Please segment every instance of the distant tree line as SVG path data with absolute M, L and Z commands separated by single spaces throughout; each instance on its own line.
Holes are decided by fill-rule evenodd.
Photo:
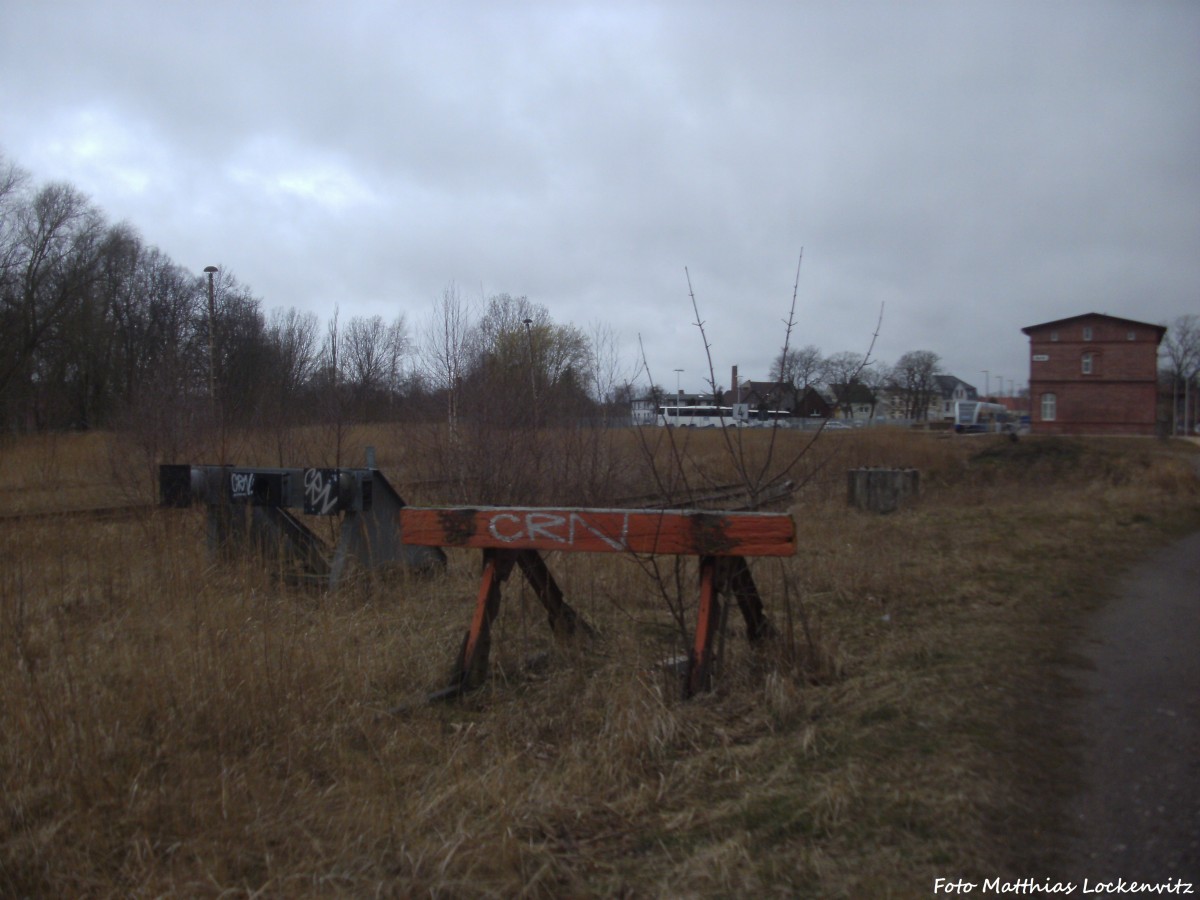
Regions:
M 0 429 L 8 432 L 115 427 L 184 421 L 198 426 L 285 425 L 402 419 L 464 425 L 533 427 L 585 421 L 626 422 L 635 391 L 609 328 L 599 324 L 586 333 L 574 325 L 554 323 L 545 306 L 504 293 L 469 303 L 451 283 L 413 332 L 405 315 L 340 317 L 336 307 L 324 323 L 313 313 L 284 307 L 270 310 L 228 271 L 195 274 L 147 243 L 129 223 L 110 223 L 88 197 L 67 183 L 33 184 L 28 174 L 0 155 Z M 770 378 L 798 398 L 809 386 L 826 386 L 845 409 L 885 391 L 900 400 L 905 418 L 923 419 L 935 395 L 941 358 L 929 349 L 908 352 L 890 366 L 850 351 L 825 356 L 812 344 L 780 352 L 772 362 Z M 1193 418 L 1200 342 L 1195 315 L 1176 321 L 1164 343 L 1164 380 L 1173 384 L 1183 419 Z M 670 396 L 662 387 L 650 387 L 650 396 Z
M 324 323 L 314 313 L 282 308 L 264 312 L 262 301 L 228 272 L 194 274 L 145 241 L 128 223 L 112 224 L 84 194 L 65 182 L 34 185 L 26 172 L 0 157 L 0 425 L 5 431 L 104 428 L 166 416 L 222 425 L 326 422 L 334 418 L 367 421 L 396 418 L 544 425 L 585 416 L 608 416 L 629 399 L 620 382 L 612 335 L 601 326 L 588 335 L 571 325 L 554 324 L 545 307 L 506 293 L 469 305 L 449 286 L 414 339 L 405 317 L 353 316 L 342 320 L 336 307 Z
M 905 352 L 892 366 L 857 353 L 843 352 L 824 357 L 816 346 L 811 345 L 780 352 L 773 360 L 771 378 L 794 397 L 800 397 L 807 387 L 826 387 L 836 403 L 850 409 L 862 398 L 873 404 L 880 393 L 885 392 L 899 401 L 895 411 L 902 417 L 915 420 L 925 419 L 938 393 L 936 376 L 951 374 L 942 371 L 940 357 L 930 350 Z M 1194 428 L 1200 406 L 1200 315 L 1178 316 L 1168 328 L 1160 349 L 1160 376 L 1162 395 L 1168 400 L 1166 416 L 1180 432 Z
M 1163 418 L 1169 423 L 1172 433 L 1183 434 L 1197 434 L 1197 423 L 1200 419 L 1200 316 L 1189 314 L 1177 318 L 1164 336 L 1160 361 L 1160 387 L 1162 394 L 1168 398 L 1168 407 Z
M 826 386 L 839 406 L 851 410 L 862 401 L 873 406 L 884 391 L 901 402 L 897 412 L 905 418 L 917 420 L 926 418 L 931 404 L 937 396 L 938 388 L 935 377 L 941 374 L 941 358 L 930 350 L 911 351 L 904 354 L 892 366 L 851 351 L 839 352 L 826 357 L 813 345 L 782 351 L 774 358 L 771 377 L 799 398 L 808 387 Z

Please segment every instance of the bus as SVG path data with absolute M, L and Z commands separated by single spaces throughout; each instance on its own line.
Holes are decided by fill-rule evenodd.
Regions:
M 954 430 L 959 433 L 992 433 L 1011 430 L 1010 420 L 1007 408 L 1001 404 L 979 401 L 956 401 L 954 411 Z
M 747 412 L 745 418 L 737 423 L 744 427 L 771 427 L 775 426 L 786 427 L 791 423 L 792 417 L 791 412 L 786 410 L 758 410 L 752 409 Z
M 656 424 L 660 426 L 698 427 L 705 428 L 731 426 L 736 424 L 731 407 L 708 406 L 666 406 L 658 408 Z
M 718 427 L 759 427 L 788 426 L 793 418 L 788 410 L 758 410 L 749 408 L 745 403 L 733 407 L 700 405 L 658 407 L 656 424 L 660 426 L 699 427 L 703 428 Z

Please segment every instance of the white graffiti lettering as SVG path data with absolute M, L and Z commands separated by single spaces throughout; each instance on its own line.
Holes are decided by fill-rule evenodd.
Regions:
M 233 472 L 230 475 L 231 494 L 233 498 L 238 499 L 249 498 L 253 496 L 255 477 L 255 473 Z
M 304 473 L 304 484 L 306 509 L 316 515 L 327 515 L 336 508 L 338 500 L 336 492 L 337 476 L 336 471 L 330 473 L 332 477 L 326 479 L 324 470 L 316 469 L 306 469 Z
M 489 523 L 489 532 L 493 538 L 507 542 L 511 542 L 520 539 L 523 535 L 519 528 L 520 518 L 515 515 L 504 513 L 493 516 Z M 502 520 L 509 522 L 514 522 L 518 524 L 518 531 L 501 534 L 499 528 L 499 524 Z
M 622 518 L 622 530 L 618 539 L 605 534 L 590 524 L 578 512 L 572 512 L 570 522 L 570 541 L 574 544 L 577 527 L 581 527 L 600 539 L 615 550 L 624 550 L 629 548 L 627 542 L 629 527 L 629 513 L 624 514 Z
M 561 535 L 555 533 L 552 529 L 559 528 L 567 522 L 565 517 L 543 512 L 530 512 L 525 515 L 525 527 L 527 537 L 531 540 L 545 539 L 561 543 L 573 543 L 573 541 L 567 540 Z
M 570 546 L 576 545 L 576 537 L 584 532 L 598 539 L 615 550 L 626 550 L 630 519 L 627 512 L 622 518 L 622 527 L 619 536 L 607 534 L 584 518 L 580 513 L 573 511 L 566 516 L 540 511 L 527 511 L 523 516 L 510 512 L 497 513 L 491 517 L 488 523 L 488 532 L 494 539 L 508 543 L 539 540 Z

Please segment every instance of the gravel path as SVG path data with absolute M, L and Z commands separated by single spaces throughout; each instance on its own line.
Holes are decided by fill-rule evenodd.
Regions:
M 1200 896 L 1200 535 L 1196 534 L 1155 554 L 1123 578 L 1116 598 L 1095 615 L 1077 651 L 1095 665 L 1074 675 L 1084 694 L 1073 711 L 1086 742 L 1083 753 L 1083 789 L 1067 809 L 1078 832 L 1069 847 L 1067 876 L 1080 883 L 1121 879 L 1163 884 L 1176 879 L 1193 882 L 1193 892 Z

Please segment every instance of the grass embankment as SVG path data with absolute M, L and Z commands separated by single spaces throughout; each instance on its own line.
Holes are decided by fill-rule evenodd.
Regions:
M 444 679 L 474 606 L 478 559 L 461 552 L 440 579 L 375 578 L 328 597 L 280 587 L 260 565 L 216 565 L 205 557 L 202 512 L 161 511 L 131 522 L 99 522 L 70 517 L 0 522 L 0 889 L 5 896 L 250 895 L 724 895 L 921 896 L 938 876 L 1043 875 L 1058 797 L 1069 785 L 1072 737 L 1054 714 L 1064 689 L 1055 676 L 1078 622 L 1126 561 L 1200 522 L 1200 496 L 1188 446 L 1141 441 L 949 440 L 902 433 L 828 434 L 796 472 L 811 475 L 793 507 L 802 546 L 795 560 L 753 563 L 771 618 L 794 635 L 794 650 L 755 658 L 731 618 L 714 694 L 680 703 L 655 664 L 681 643 L 655 582 L 634 562 L 614 557 L 554 556 L 549 561 L 569 600 L 604 636 L 593 647 L 555 648 L 529 589 L 510 581 L 494 635 L 491 684 L 459 704 L 394 708 Z M 17 443 L 0 448 L 1 513 L 48 506 L 52 500 L 33 496 L 54 467 L 80 481 L 109 479 L 109 450 L 91 436 L 58 439 L 53 463 Z M 923 471 L 920 503 L 884 518 L 847 509 L 844 469 L 867 464 L 915 466 Z M 663 560 L 663 581 L 693 603 L 693 571 Z M 689 460 L 718 459 L 717 435 L 694 435 L 683 450 Z M 379 439 L 382 467 L 418 468 Z M 547 650 L 544 666 L 525 665 Z

